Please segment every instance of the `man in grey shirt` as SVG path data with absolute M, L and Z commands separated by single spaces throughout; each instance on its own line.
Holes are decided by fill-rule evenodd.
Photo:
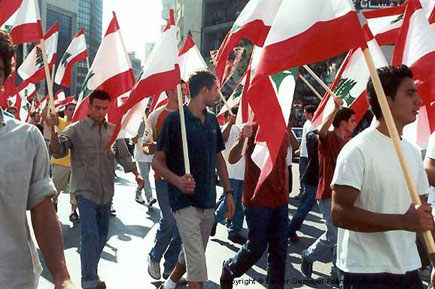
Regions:
M 119 140 L 109 149 L 104 149 L 113 135 L 115 125 L 108 123 L 105 119 L 110 103 L 110 97 L 105 91 L 95 90 L 89 97 L 89 108 L 90 114 L 84 119 L 70 125 L 58 136 L 53 127 L 56 122 L 56 115 L 51 115 L 47 122 L 51 129 L 51 135 L 50 150 L 55 158 L 64 157 L 70 148 L 71 164 L 71 191 L 76 197 L 80 216 L 81 240 L 81 253 L 82 289 L 97 289 L 106 288 L 105 283 L 99 279 L 97 271 L 99 259 L 107 240 L 111 202 L 114 194 L 114 181 L 115 175 L 114 162 L 115 158 L 123 167 L 125 172 L 133 172 L 139 187 L 143 187 L 144 181 L 137 171 L 136 165 L 132 160 L 124 140 Z
M 0 287 L 11 289 L 37 289 L 39 277 L 42 271 L 35 248 L 29 232 L 26 215 L 26 210 L 30 210 L 33 229 L 41 251 L 49 270 L 53 277 L 56 289 L 74 289 L 66 266 L 60 229 L 54 209 L 51 203 L 51 197 L 55 195 L 56 190 L 53 183 L 49 177 L 49 162 L 48 153 L 42 136 L 37 127 L 14 119 L 6 115 L 0 107 L 0 245 Z M 11 60 L 15 50 L 8 35 L 0 30 L 0 89 L 2 88 L 5 80 L 11 73 Z

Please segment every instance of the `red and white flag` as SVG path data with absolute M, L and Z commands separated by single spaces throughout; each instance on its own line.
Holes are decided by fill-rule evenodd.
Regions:
M 63 108 L 64 107 L 70 103 L 74 102 L 74 96 L 72 96 L 68 97 L 64 98 L 66 99 L 60 100 L 59 99 L 54 102 L 55 109 L 58 111 L 62 110 Z
M 3 23 L 5 28 L 9 31 L 13 42 L 17 45 L 28 42 L 38 42 L 42 39 L 43 35 L 41 20 L 38 3 L 38 0 L 4 0 L 0 2 L 0 27 Z M 18 9 L 17 10 L 18 4 L 20 4 Z
M 411 68 L 413 74 L 413 78 L 419 94 L 423 100 L 423 107 L 420 109 L 420 113 L 414 126 L 414 130 L 407 128 L 404 131 L 404 135 L 423 149 L 427 147 L 427 143 L 431 132 L 435 131 L 435 112 L 432 104 L 435 99 L 435 33 L 431 28 L 421 4 L 419 0 L 408 0 L 408 5 L 405 12 L 404 21 L 393 55 L 392 65 L 397 65 L 404 64 Z
M 225 69 L 228 57 L 233 50 L 242 38 L 246 38 L 253 42 L 257 46 L 262 47 L 268 34 L 276 14 L 281 4 L 282 0 L 276 0 L 272 1 L 264 0 L 250 0 L 242 11 L 225 38 L 218 51 L 215 70 L 221 86 L 223 86 Z
M 198 48 L 194 42 L 192 36 L 189 34 L 187 37 L 185 42 L 182 48 L 180 49 L 178 59 L 179 57 L 179 64 L 181 79 L 187 82 L 190 75 L 196 71 L 200 70 L 204 70 L 209 69 L 203 58 Z
M 361 120 L 369 107 L 367 99 L 367 83 L 370 77 L 370 73 L 364 57 L 363 50 L 359 48 L 350 51 L 344 60 L 339 70 L 335 79 L 330 88 L 338 96 L 342 97 L 344 101 L 344 107 L 348 107 L 354 110 L 357 123 Z M 327 116 L 332 112 L 335 106 L 331 95 L 327 92 L 323 98 L 316 111 L 312 120 L 312 124 L 316 127 L 319 127 Z M 389 66 L 377 42 L 366 25 L 365 26 L 366 38 L 369 49 L 374 61 L 376 68 Z
M 136 133 L 140 125 L 147 104 L 149 100 L 144 99 L 154 95 L 158 95 L 167 90 L 174 89 L 180 82 L 180 71 L 178 61 L 177 36 L 177 29 L 175 25 L 174 11 L 171 9 L 169 18 L 166 26 L 159 40 L 145 63 L 142 75 L 140 79 L 135 86 L 126 102 L 122 107 L 121 117 L 115 123 L 117 127 L 109 144 L 110 146 L 116 139 L 120 131 L 128 126 L 131 131 Z
M 84 59 L 88 56 L 86 40 L 85 35 L 83 27 L 73 39 L 70 44 L 62 58 L 56 72 L 54 82 L 65 87 L 69 87 L 71 82 L 71 75 L 74 64 Z
M 385 8 L 381 9 L 377 9 L 363 12 L 363 14 L 367 20 L 367 24 L 375 38 L 380 46 L 387 45 L 395 44 L 397 40 L 403 21 L 404 14 L 406 7 L 407 3 L 402 4 L 404 5 L 398 6 Z
M 42 50 L 40 44 L 36 45 L 18 69 L 18 74 L 23 80 L 24 85 L 27 85 L 29 83 L 37 83 L 44 79 L 45 77 L 44 63 L 42 54 Z M 50 70 L 56 61 L 56 56 L 58 41 L 58 28 L 59 24 L 57 21 L 47 32 L 44 36 L 46 53 L 49 66 Z
M 31 84 L 30 84 L 26 87 L 22 88 L 22 87 L 18 88 L 18 93 L 9 99 L 11 103 L 11 105 L 15 107 L 18 111 L 18 119 L 25 121 L 29 113 L 31 105 L 30 104 L 28 100 L 29 97 L 36 94 L 36 89 L 35 85 Z
M 292 107 L 288 99 L 264 92 L 270 90 L 271 82 L 277 83 L 282 76 L 276 75 L 292 68 L 325 60 L 356 47 L 367 47 L 365 42 L 358 17 L 351 0 L 297 0 L 290 1 L 282 1 L 264 45 L 248 94 L 248 101 L 254 113 L 259 126 L 259 130 L 256 140 L 266 143 L 270 157 L 262 162 L 260 178 L 257 187 L 257 191 L 272 169 L 287 130 L 287 123 L 288 119 L 284 113 Z M 277 84 L 271 86 L 276 90 Z
M 73 118 L 74 122 L 85 118 L 89 112 L 88 106 L 89 100 L 88 96 L 95 90 L 103 90 L 110 95 L 111 99 L 108 115 L 108 121 L 112 123 L 116 122 L 120 114 L 120 109 L 118 105 L 118 97 L 130 91 L 135 86 L 135 79 L 128 54 L 124 46 L 118 22 L 114 12 L 113 17 L 97 52 L 92 65 L 87 75 L 81 92 L 79 98 Z

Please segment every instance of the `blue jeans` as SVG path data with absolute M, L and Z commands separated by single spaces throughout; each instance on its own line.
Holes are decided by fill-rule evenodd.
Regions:
M 98 265 L 101 254 L 107 241 L 111 203 L 111 201 L 104 205 L 97 205 L 93 202 L 77 195 L 76 200 L 80 215 L 80 226 L 81 234 L 80 239 L 81 249 L 80 253 L 82 278 L 81 282 L 84 289 L 91 288 L 95 288 L 96 284 L 99 279 L 98 274 Z
M 161 211 L 159 224 L 154 242 L 154 245 L 149 254 L 150 257 L 153 262 L 160 262 L 163 255 L 165 259 L 164 266 L 164 273 L 171 273 L 177 261 L 181 248 L 181 239 L 177 230 L 176 221 L 174 217 L 169 203 L 168 184 L 166 180 L 155 180 L 157 200 Z
M 234 278 L 240 277 L 254 265 L 258 261 L 269 246 L 267 264 L 267 283 L 269 289 L 280 289 L 284 288 L 288 238 L 287 230 L 288 226 L 288 206 L 284 205 L 277 208 L 245 207 L 245 214 L 248 226 L 248 240 L 235 255 L 235 257 L 225 262 L 225 266 Z
M 301 179 L 308 165 L 308 157 L 300 157 L 299 164 L 299 169 L 300 187 L 300 193 L 304 193 L 305 191 L 305 183 L 302 182 Z
M 300 201 L 299 205 L 290 222 L 288 230 L 288 234 L 295 234 L 301 227 L 304 220 L 312 208 L 316 201 L 315 196 L 316 198 L 317 187 L 309 184 L 305 184 L 305 193 L 302 197 Z
M 388 289 L 392 288 L 399 289 L 422 289 L 424 288 L 420 278 L 417 270 L 408 272 L 402 275 L 386 273 L 360 274 L 352 273 L 348 273 L 338 270 L 339 284 L 339 289 Z
M 235 212 L 228 231 L 229 235 L 232 235 L 240 233 L 243 225 L 244 216 L 242 204 L 242 199 L 244 180 L 229 179 L 231 188 L 234 192 Z M 226 210 L 225 194 L 223 194 L 218 202 L 218 206 L 215 213 L 215 222 L 223 223 L 224 218 L 224 214 Z
M 326 232 L 321 235 L 312 245 L 303 252 L 307 260 L 311 262 L 320 261 L 325 263 L 332 262 L 333 264 L 331 273 L 336 273 L 335 265 L 336 261 L 336 252 L 337 236 L 338 228 L 332 224 L 331 213 L 331 204 L 333 200 L 329 199 L 318 200 L 319 209 L 322 213 L 326 226 Z

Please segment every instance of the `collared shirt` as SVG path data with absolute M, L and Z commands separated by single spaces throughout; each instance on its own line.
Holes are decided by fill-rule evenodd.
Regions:
M 124 140 L 122 139 L 116 141 L 116 149 L 113 145 L 111 149 L 104 150 L 112 136 L 114 131 L 114 125 L 106 122 L 100 125 L 89 117 L 69 125 L 63 132 L 59 134 L 60 149 L 59 154 L 52 155 L 56 158 L 66 157 L 69 147 L 71 159 L 71 192 L 77 196 L 81 196 L 93 202 L 98 205 L 102 205 L 106 204 L 112 200 L 114 192 L 114 179 L 115 175 L 114 162 L 115 158 L 123 167 L 125 172 L 130 172 L 135 170 L 136 166 L 131 157 Z
M 38 280 L 42 270 L 28 227 L 26 215 L 26 210 L 31 210 L 44 200 L 55 195 L 56 191 L 53 183 L 49 177 L 49 159 L 47 149 L 43 138 L 39 130 L 35 126 L 7 117 L 0 108 L 0 245 L 0 287 L 11 289 L 36 289 Z
M 196 184 L 195 189 L 192 195 L 185 195 L 176 187 L 169 183 L 168 185 L 169 199 L 171 207 L 174 212 L 180 209 L 191 206 L 204 209 L 214 208 L 216 203 L 216 180 L 215 173 L 217 153 L 220 153 L 225 147 L 220 129 L 219 124 L 214 114 L 213 114 L 204 109 L 205 121 L 203 125 L 201 120 L 193 115 L 186 105 L 184 107 L 185 119 L 187 134 L 188 149 L 191 172 Z M 166 153 L 166 161 L 168 169 L 176 175 L 181 176 L 185 174 L 179 112 L 178 110 L 169 114 L 166 118 L 157 145 L 157 151 L 162 151 Z

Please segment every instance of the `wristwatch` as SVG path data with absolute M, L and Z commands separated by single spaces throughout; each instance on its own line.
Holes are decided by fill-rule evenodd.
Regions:
M 230 195 L 234 196 L 234 192 L 232 189 L 227 191 L 226 190 L 225 195 L 232 194 Z

